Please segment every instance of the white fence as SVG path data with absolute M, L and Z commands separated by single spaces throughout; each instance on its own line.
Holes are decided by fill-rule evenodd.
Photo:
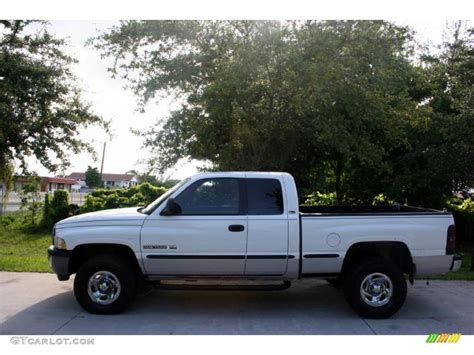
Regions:
M 0 199 L 0 212 L 11 212 L 18 211 L 21 205 L 21 201 L 17 193 L 17 192 L 12 191 L 9 195 L 5 206 L 3 206 L 3 203 Z M 69 194 L 69 204 L 76 204 L 80 206 L 84 204 L 86 193 L 82 192 L 73 192 Z M 47 192 L 40 192 L 41 198 L 44 202 L 44 196 Z

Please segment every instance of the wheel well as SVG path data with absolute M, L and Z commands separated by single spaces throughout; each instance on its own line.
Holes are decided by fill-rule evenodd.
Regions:
M 402 242 L 394 242 L 389 241 L 385 242 L 364 242 L 356 243 L 351 246 L 346 254 L 341 271 L 343 275 L 348 271 L 356 264 L 365 259 L 372 257 L 382 257 L 393 262 L 394 263 L 399 266 L 403 273 L 408 274 L 410 282 L 413 283 L 413 280 L 415 272 L 412 259 L 411 254 L 406 244 Z
M 82 264 L 87 260 L 94 256 L 108 254 L 127 261 L 130 265 L 137 273 L 142 274 L 135 254 L 131 248 L 125 245 L 119 244 L 86 244 L 75 247 L 72 251 L 69 263 L 69 273 L 71 274 L 76 273 Z

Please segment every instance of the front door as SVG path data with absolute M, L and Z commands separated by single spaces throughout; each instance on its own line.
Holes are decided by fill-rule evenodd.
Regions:
M 153 214 L 145 220 L 141 234 L 142 255 L 147 273 L 157 275 L 244 275 L 246 245 L 247 241 L 247 220 L 242 199 L 244 180 L 237 177 L 233 178 L 204 178 L 191 184 L 174 199 L 175 203 L 179 205 L 181 213 L 177 215 L 167 216 Z

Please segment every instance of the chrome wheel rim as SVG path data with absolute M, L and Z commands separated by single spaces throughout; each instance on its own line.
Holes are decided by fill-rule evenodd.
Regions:
M 361 284 L 360 288 L 360 292 L 361 296 L 365 303 L 373 307 L 379 307 L 387 304 L 391 299 L 393 295 L 393 285 L 391 279 L 386 275 L 382 273 L 372 273 L 365 277 Z
M 90 298 L 96 303 L 103 305 L 107 305 L 112 303 L 119 297 L 121 290 L 121 286 L 118 277 L 111 272 L 107 271 L 98 271 L 92 275 L 89 279 L 88 286 L 88 293 Z

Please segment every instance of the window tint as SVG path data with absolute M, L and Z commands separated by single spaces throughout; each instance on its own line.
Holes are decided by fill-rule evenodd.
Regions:
M 235 215 L 239 214 L 239 180 L 232 178 L 214 178 L 200 180 L 194 183 L 179 195 L 174 201 L 180 205 L 182 211 L 182 215 Z
M 278 179 L 247 179 L 248 215 L 275 215 L 283 213 L 283 202 L 281 185 Z

